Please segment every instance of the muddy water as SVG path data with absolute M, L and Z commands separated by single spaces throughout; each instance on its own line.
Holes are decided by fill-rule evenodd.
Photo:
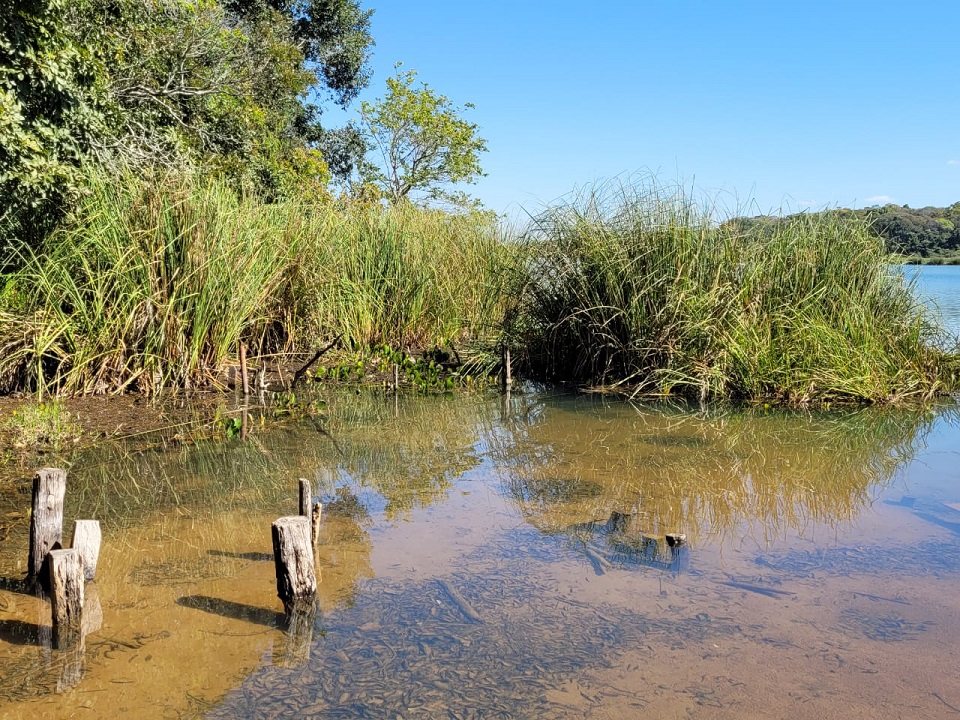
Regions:
M 49 606 L 20 583 L 27 554 L 26 524 L 20 516 L 30 499 L 3 509 L 0 555 L 0 717 L 398 718 L 955 717 L 960 711 L 960 424 L 955 403 L 927 412 L 786 413 L 765 411 L 710 411 L 531 393 L 510 399 L 331 397 L 325 417 L 227 442 L 103 448 L 71 460 L 66 527 L 74 517 L 98 517 L 105 531 L 91 624 L 82 649 L 49 650 Z M 296 511 L 296 480 L 308 477 L 326 504 L 317 555 L 321 572 L 319 614 L 307 629 L 287 630 L 275 592 L 270 521 Z M 667 533 L 685 533 L 686 544 L 670 548 Z

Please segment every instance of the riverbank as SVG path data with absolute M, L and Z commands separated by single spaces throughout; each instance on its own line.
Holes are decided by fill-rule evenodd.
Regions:
M 958 387 L 958 354 L 946 348 L 935 318 L 917 297 L 911 282 L 892 269 L 883 243 L 854 219 L 828 215 L 796 216 L 763 230 L 718 220 L 681 190 L 656 185 L 596 191 L 551 207 L 518 233 L 482 213 L 452 214 L 406 204 L 390 207 L 360 202 L 270 203 L 237 194 L 221 183 L 183 178 L 96 178 L 73 216 L 37 250 L 22 249 L 18 271 L 7 276 L 0 301 L 0 392 L 76 395 L 136 392 L 151 397 L 179 391 L 226 387 L 225 375 L 244 349 L 252 365 L 268 367 L 329 349 L 347 358 L 335 368 L 336 376 L 356 374 L 348 363 L 412 364 L 422 386 L 490 377 L 500 372 L 502 349 L 510 349 L 516 374 L 533 380 L 647 396 L 669 396 L 710 401 L 757 401 L 795 405 L 823 403 L 896 403 L 928 400 Z

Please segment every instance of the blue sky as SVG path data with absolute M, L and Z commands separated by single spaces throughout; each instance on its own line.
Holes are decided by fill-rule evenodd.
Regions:
M 363 98 L 379 98 L 396 61 L 459 105 L 470 101 L 477 107 L 465 116 L 478 124 L 489 148 L 482 161 L 488 175 L 469 190 L 493 210 L 519 218 L 580 187 L 602 180 L 653 172 L 664 183 L 683 182 L 727 207 L 744 206 L 752 213 L 836 206 L 862 207 L 874 204 L 947 205 L 960 200 L 960 0 L 793 2 L 789 0 L 738 2 L 684 0 L 567 2 L 420 0 L 362 0 L 363 7 L 373 9 L 374 77 Z

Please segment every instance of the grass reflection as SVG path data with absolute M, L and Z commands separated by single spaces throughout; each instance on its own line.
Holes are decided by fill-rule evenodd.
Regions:
M 533 396 L 514 399 L 506 425 L 489 430 L 490 445 L 502 471 L 504 485 L 530 523 L 546 533 L 566 532 L 572 536 L 590 523 L 606 537 L 611 516 L 622 515 L 630 518 L 626 532 L 640 548 L 643 536 L 662 538 L 665 533 L 680 531 L 695 539 L 722 538 L 735 530 L 765 543 L 790 530 L 801 532 L 813 523 L 832 525 L 850 521 L 870 503 L 878 486 L 887 483 L 921 446 L 939 411 L 957 417 L 957 407 L 923 411 L 863 409 L 816 413 L 755 408 L 693 412 L 689 408 L 576 399 L 547 400 Z M 617 542 L 631 540 L 618 529 Z

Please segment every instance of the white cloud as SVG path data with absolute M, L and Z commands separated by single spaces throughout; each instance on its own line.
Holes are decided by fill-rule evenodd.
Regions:
M 865 202 L 869 204 L 886 204 L 895 202 L 893 198 L 889 196 L 885 195 L 878 195 L 876 196 L 868 197 Z
M 960 165 L 960 160 L 958 160 L 952 159 L 947 162 L 947 165 L 954 166 Z

